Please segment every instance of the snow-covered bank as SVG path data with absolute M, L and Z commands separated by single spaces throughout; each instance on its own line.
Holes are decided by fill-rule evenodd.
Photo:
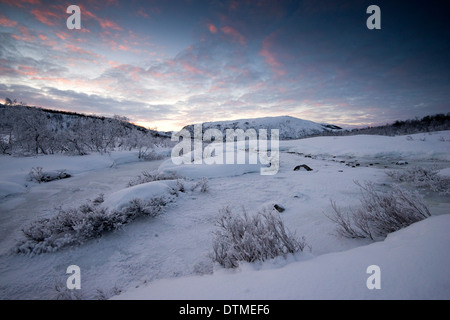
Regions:
M 332 137 L 319 137 L 288 141 L 280 141 L 280 148 L 285 151 L 316 155 L 331 155 L 341 157 L 370 157 L 373 159 L 387 158 L 425 160 L 435 160 L 450 161 L 450 155 L 449 151 L 450 143 L 450 131 L 441 131 L 424 134 L 416 134 L 405 136 L 397 136 L 391 137 L 387 136 L 367 135 L 344 136 Z
M 284 266 L 260 270 L 251 265 L 245 265 L 237 271 L 228 271 L 222 270 L 212 275 L 196 276 L 156 281 L 146 286 L 129 290 L 113 299 L 229 299 L 233 300 L 246 299 L 268 300 L 285 299 L 450 299 L 450 257 L 448 253 L 450 241 L 450 215 L 443 215 L 429 218 L 389 235 L 385 241 L 371 244 L 346 251 L 327 254 L 304 261 L 290 263 Z M 368 289 L 366 283 L 371 274 L 365 273 L 370 265 L 380 266 L 380 275 L 381 289 Z

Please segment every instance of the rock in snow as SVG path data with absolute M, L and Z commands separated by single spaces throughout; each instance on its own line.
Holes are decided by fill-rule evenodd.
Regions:
M 294 171 L 304 170 L 308 171 L 312 171 L 314 169 L 312 169 L 308 166 L 304 164 L 300 165 L 299 165 L 294 168 Z

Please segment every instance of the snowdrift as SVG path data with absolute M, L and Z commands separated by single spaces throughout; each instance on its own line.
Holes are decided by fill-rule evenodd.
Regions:
M 126 207 L 130 205 L 130 202 L 134 199 L 139 199 L 143 201 L 147 201 L 153 198 L 168 197 L 172 189 L 175 184 L 175 180 L 166 180 L 162 181 L 155 181 L 142 184 L 120 190 L 113 193 L 108 196 L 105 200 L 102 205 L 103 206 L 111 211 L 116 210 L 121 210 Z

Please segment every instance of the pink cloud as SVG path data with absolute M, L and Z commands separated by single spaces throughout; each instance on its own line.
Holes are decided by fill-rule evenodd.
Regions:
M 0 14 L 0 25 L 4 27 L 13 27 L 17 25 L 18 23 L 15 21 L 11 20 L 8 18 Z
M 140 16 L 144 17 L 145 18 L 149 18 L 149 16 L 146 12 L 145 8 L 141 7 L 137 12 L 137 15 Z
M 218 30 L 217 29 L 214 24 L 208 24 L 207 26 L 210 32 L 214 34 L 217 33 Z
M 102 29 L 104 29 L 123 30 L 117 23 L 111 20 L 105 18 L 99 17 L 91 11 L 87 10 L 82 4 L 78 4 L 82 12 L 83 16 L 86 16 L 95 20 L 99 23 Z M 115 2 L 109 1 L 108 5 L 109 4 L 113 4 Z
M 282 65 L 278 60 L 274 52 L 273 51 L 273 35 L 275 34 L 271 34 L 270 36 L 263 40 L 262 44 L 262 48 L 259 53 L 259 54 L 265 58 L 265 63 L 269 65 L 270 66 L 272 71 L 278 75 L 281 76 L 286 74 L 286 72 Z
M 21 33 L 20 41 L 21 40 L 29 42 L 33 41 L 37 38 L 33 35 L 32 35 L 30 31 L 24 26 L 20 26 L 19 29 L 19 30 Z M 15 38 L 17 39 L 16 36 Z M 13 36 L 14 38 L 14 35 Z
M 106 19 L 97 17 L 97 21 L 101 24 L 100 25 L 103 29 L 107 29 L 110 28 L 116 30 L 123 30 L 118 24 L 111 20 Z
M 31 12 L 34 17 L 40 22 L 44 24 L 46 24 L 50 26 L 54 26 L 56 24 L 56 20 L 58 20 L 65 16 L 61 14 L 58 15 L 56 12 L 45 9 L 40 9 L 36 8 L 31 11 Z M 66 11 L 61 11 L 64 12 Z
M 239 2 L 237 1 L 231 1 L 229 6 L 229 10 L 232 11 L 237 10 L 239 6 Z
M 43 44 L 51 47 L 56 45 L 56 42 L 51 40 L 46 36 L 42 34 L 41 34 L 37 36 L 39 37 L 39 39 L 43 41 Z
M 87 50 L 83 49 L 82 48 L 72 44 L 67 44 L 66 43 L 65 48 L 74 53 L 82 54 L 87 55 L 96 56 L 94 57 L 100 58 L 101 56 L 97 54 Z
M 224 34 L 232 36 L 233 39 L 237 41 L 242 45 L 245 45 L 246 43 L 245 38 L 240 32 L 233 28 L 229 26 L 225 26 L 221 28 L 221 30 Z
M 182 63 L 182 67 L 188 71 L 188 72 L 196 74 L 203 74 L 205 73 L 201 70 L 189 64 L 188 62 L 184 61 Z
M 56 36 L 62 40 L 64 40 L 72 38 L 71 35 L 65 32 L 61 32 L 63 31 L 56 33 Z
M 30 4 L 34 5 L 41 4 L 40 0 L 0 0 L 0 3 L 3 3 L 11 6 L 15 6 L 23 8 L 24 7 L 23 4 Z
M 32 67 L 23 65 L 19 65 L 17 69 L 17 72 L 24 75 L 28 75 L 30 76 L 38 74 L 40 72 L 37 69 Z

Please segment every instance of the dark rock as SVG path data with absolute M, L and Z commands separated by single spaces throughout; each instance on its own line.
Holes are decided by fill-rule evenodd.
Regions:
M 304 164 L 300 165 L 299 165 L 294 168 L 294 171 L 298 171 L 302 168 L 303 168 L 307 171 L 311 171 L 314 169 L 312 169 L 308 166 Z
M 275 208 L 279 213 L 280 211 L 280 213 L 285 211 L 285 208 L 277 204 L 275 204 L 274 206 L 274 210 Z

